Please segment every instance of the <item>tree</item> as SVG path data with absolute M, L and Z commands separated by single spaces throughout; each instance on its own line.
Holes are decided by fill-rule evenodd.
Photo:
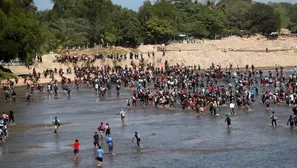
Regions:
M 140 30 L 139 28 L 141 27 L 140 22 L 138 19 L 138 17 L 137 13 L 133 11 L 126 8 L 123 8 L 119 6 L 115 6 L 112 15 L 112 21 L 116 36 L 116 41 L 117 45 L 127 46 L 131 46 L 134 47 L 141 43 L 144 39 L 141 39 Z
M 251 25 L 250 29 L 254 31 L 256 33 L 263 33 L 265 34 L 277 31 L 279 31 L 281 26 L 281 19 L 279 13 L 275 12 L 273 9 L 273 8 L 266 4 L 260 3 L 254 3 L 249 14 L 249 17 L 251 21 Z
M 250 19 L 249 18 L 249 13 L 253 5 L 253 4 L 252 0 L 221 0 L 217 5 L 217 7 L 223 11 L 227 18 L 228 25 L 229 29 L 234 29 L 245 30 L 249 28 L 251 23 Z
M 1 20 L 0 27 L 1 27 L 0 32 L 0 60 L 9 61 L 12 59 L 18 58 L 28 64 L 30 63 L 33 57 L 38 49 L 41 45 L 40 38 L 41 40 L 41 33 L 39 27 L 39 23 L 34 16 L 35 8 L 32 0 L 22 0 L 24 1 L 16 0 L 6 0 L 1 2 L 0 11 Z
M 279 16 L 281 21 L 280 25 L 281 23 L 281 28 L 287 28 L 290 21 L 290 18 L 286 16 L 288 16 L 288 12 L 287 14 L 285 7 L 280 3 L 269 3 L 269 7 L 270 5 L 274 10 L 277 16 L 278 14 Z
M 147 20 L 145 27 L 146 27 L 147 35 L 146 33 L 147 40 L 151 43 L 164 43 L 173 38 L 176 33 L 175 34 L 175 29 L 168 20 L 158 18 L 155 16 L 148 21 Z
M 266 34 L 274 31 L 278 31 L 281 27 L 288 28 L 293 32 L 297 33 L 297 4 L 283 3 L 271 3 L 267 4 L 259 3 L 255 3 L 251 0 L 222 0 L 216 4 L 212 1 L 202 4 L 192 0 L 158 0 L 154 3 L 146 0 L 137 12 L 113 4 L 111 0 L 52 0 L 54 6 L 52 10 L 42 11 L 37 11 L 34 5 L 34 0 L 0 0 L 0 60 L 8 61 L 11 59 L 19 58 L 27 63 L 31 62 L 33 56 L 37 53 L 44 53 L 55 50 L 60 47 L 70 47 L 88 45 L 91 47 L 95 44 L 112 44 L 135 47 L 141 43 L 166 43 L 179 34 L 186 34 L 190 36 L 203 37 L 205 38 L 217 35 L 224 35 L 230 32 L 241 35 L 243 30 L 249 32 Z

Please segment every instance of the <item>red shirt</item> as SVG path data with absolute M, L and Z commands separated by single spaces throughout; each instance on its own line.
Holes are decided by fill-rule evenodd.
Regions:
M 78 142 L 74 142 L 73 147 L 74 145 L 74 150 L 79 150 L 79 147 L 80 143 Z

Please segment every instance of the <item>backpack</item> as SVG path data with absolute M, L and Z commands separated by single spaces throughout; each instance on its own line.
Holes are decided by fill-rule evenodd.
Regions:
M 102 131 L 106 130 L 105 129 L 105 126 L 103 125 L 102 125 L 98 128 Z
M 60 124 L 57 119 L 56 121 L 55 119 L 54 124 L 55 125 L 60 125 Z

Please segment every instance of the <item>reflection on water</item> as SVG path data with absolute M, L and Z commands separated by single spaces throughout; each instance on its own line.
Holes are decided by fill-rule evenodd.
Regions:
M 80 163 L 80 159 L 79 158 L 75 159 L 76 158 L 72 159 L 75 161 L 73 161 L 74 165 L 75 168 L 79 168 Z

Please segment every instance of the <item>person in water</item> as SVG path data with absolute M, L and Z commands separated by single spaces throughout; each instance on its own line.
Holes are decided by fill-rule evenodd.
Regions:
M 232 101 L 230 104 L 230 114 L 235 114 L 235 113 L 234 109 L 235 105 Z
M 132 140 L 132 144 L 133 143 L 135 138 L 137 141 L 137 146 L 140 147 L 140 143 L 141 139 L 139 134 L 136 132 L 135 133 L 135 134 Z
M 109 137 L 111 134 L 111 128 L 109 124 L 110 123 L 106 123 L 105 132 L 106 137 Z
M 8 120 L 9 125 L 15 125 L 14 115 L 13 111 L 9 111 L 9 122 Z
M 55 125 L 55 129 L 54 133 L 57 133 L 57 129 L 58 130 L 60 126 L 60 122 L 57 118 L 56 116 L 52 123 Z
M 294 118 L 291 116 L 290 116 L 287 122 L 287 126 L 288 125 L 290 124 L 290 128 L 293 129 L 294 127 Z
M 103 159 L 104 151 L 101 147 L 100 145 L 97 151 L 97 155 L 96 159 L 98 162 L 98 166 L 101 166 L 103 161 Z
M 273 127 L 276 127 L 277 125 L 277 121 L 276 123 L 277 116 L 276 118 L 275 114 L 273 110 L 271 117 L 271 123 Z
M 114 145 L 113 140 L 111 136 L 109 136 L 107 140 L 108 147 L 110 155 L 111 153 L 112 155 L 113 147 Z
M 101 146 L 99 144 L 99 136 L 97 132 L 95 132 L 95 135 L 93 137 L 93 143 L 94 147 L 95 147 L 99 146 L 97 147 Z
M 105 127 L 102 121 L 100 125 L 98 128 L 97 128 L 100 134 L 100 138 L 103 138 L 103 135 L 105 131 Z
M 125 122 L 125 112 L 122 108 L 120 112 L 122 122 Z
M 79 152 L 80 142 L 76 139 L 73 145 L 74 149 L 74 158 L 78 158 L 79 154 Z
M 226 114 L 225 122 L 227 122 L 227 128 L 230 129 L 231 129 L 231 118 L 227 115 Z

